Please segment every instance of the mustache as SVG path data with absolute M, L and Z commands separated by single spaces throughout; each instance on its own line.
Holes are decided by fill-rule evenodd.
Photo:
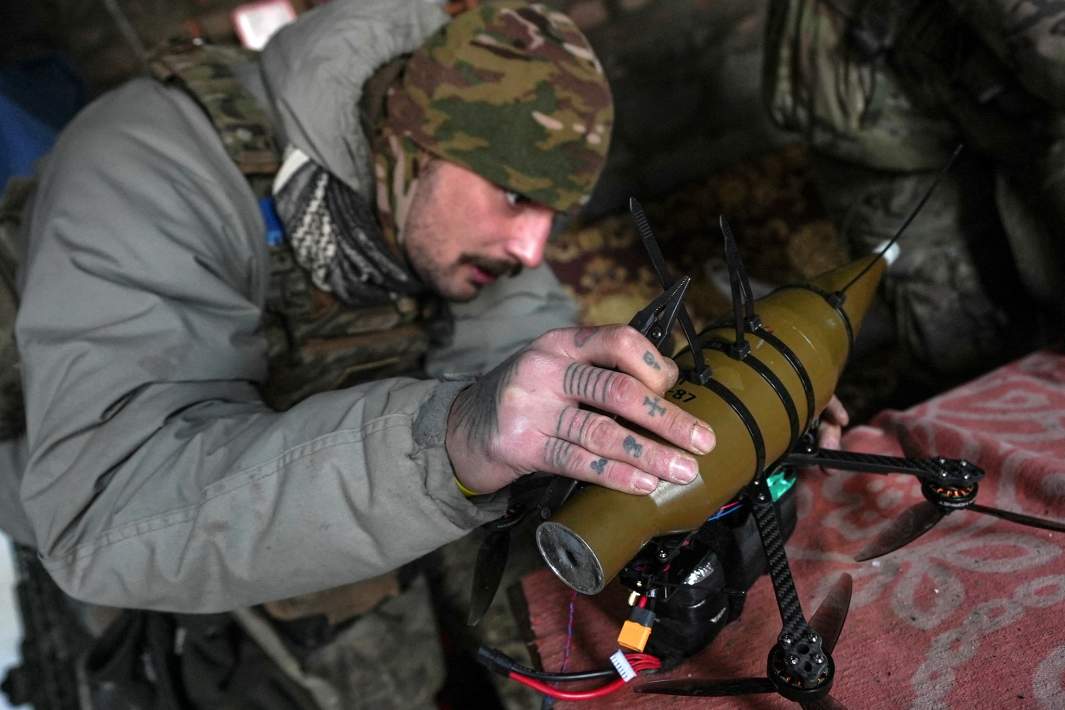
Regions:
M 500 260 L 473 254 L 463 254 L 459 259 L 459 264 L 470 264 L 488 273 L 497 278 L 503 276 L 517 276 L 522 270 L 522 265 L 518 262 L 511 260 Z

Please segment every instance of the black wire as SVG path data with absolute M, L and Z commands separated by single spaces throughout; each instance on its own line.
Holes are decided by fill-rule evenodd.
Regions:
M 521 664 L 500 651 L 482 646 L 478 654 L 479 660 L 483 663 L 490 661 L 493 665 L 505 670 L 538 680 L 552 682 L 572 682 L 616 676 L 618 672 L 613 668 L 599 670 L 576 672 L 557 673 L 538 671 Z
M 551 673 L 534 671 L 534 670 L 518 666 L 511 670 L 519 674 L 539 680 L 553 682 L 571 682 L 617 676 L 617 671 L 613 667 L 601 670 L 567 673 Z
M 958 144 L 947 163 L 943 166 L 921 199 L 891 239 L 869 263 L 864 269 L 842 288 L 838 293 L 843 293 L 856 282 L 875 264 L 878 259 L 882 258 L 889 248 L 896 243 L 903 233 L 928 201 L 941 180 L 950 169 L 963 149 L 963 144 Z

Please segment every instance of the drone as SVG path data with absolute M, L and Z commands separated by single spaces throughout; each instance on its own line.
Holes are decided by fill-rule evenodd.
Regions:
M 640 204 L 633 198 L 629 206 L 663 291 L 629 322 L 667 356 L 673 325 L 680 325 L 689 347 L 676 358 L 683 377 L 665 396 L 713 425 L 719 433 L 712 478 L 705 476 L 681 490 L 665 483 L 651 496 L 632 496 L 558 477 L 536 479 L 514 496 L 507 514 L 491 524 L 477 557 L 468 623 L 474 626 L 489 607 L 501 579 L 513 530 L 533 521 L 540 553 L 559 579 L 578 592 L 595 595 L 614 577 L 632 591 L 631 611 L 620 632 L 611 668 L 580 673 L 543 673 L 525 667 L 493 649 L 481 648 L 478 659 L 485 665 L 550 697 L 573 700 L 600 697 L 625 685 L 643 671 L 669 670 L 709 645 L 725 625 L 740 618 L 748 588 L 765 572 L 771 578 L 782 627 L 768 654 L 765 676 L 722 680 L 683 679 L 646 682 L 635 687 L 636 693 L 704 697 L 776 693 L 806 708 L 825 710 L 844 706 L 830 695 L 837 668 L 832 655 L 848 614 L 853 579 L 843 574 L 811 617 L 804 613 L 783 546 L 796 524 L 795 484 L 801 469 L 816 468 L 917 478 L 925 499 L 904 512 L 855 556 L 857 562 L 887 555 L 928 532 L 946 516 L 964 509 L 1035 528 L 1065 532 L 1065 523 L 980 505 L 976 500 L 984 470 L 967 460 L 940 457 L 905 458 L 819 448 L 817 414 L 831 395 L 882 273 L 885 254 L 916 216 L 959 153 L 958 149 L 891 240 L 877 253 L 802 285 L 787 286 L 755 301 L 729 224 L 720 218 L 732 294 L 733 318 L 715 322 L 697 334 L 683 304 L 691 277 L 672 278 Z M 613 677 L 615 681 L 591 691 L 565 691 L 556 684 Z M 725 383 L 743 378 L 742 397 Z

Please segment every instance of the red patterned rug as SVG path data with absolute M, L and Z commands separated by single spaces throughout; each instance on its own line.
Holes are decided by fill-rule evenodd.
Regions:
M 953 513 L 917 541 L 878 560 L 855 564 L 851 558 L 896 515 L 921 499 L 918 481 L 908 476 L 807 473 L 799 485 L 799 524 L 787 547 L 803 606 L 809 615 L 841 572 L 852 574 L 855 583 L 850 615 L 834 654 L 838 671 L 832 695 L 851 708 L 1065 708 L 1065 535 L 1026 527 L 967 510 Z M 843 441 L 846 449 L 897 455 L 962 457 L 986 469 L 977 500 L 984 505 L 1065 521 L 1065 352 L 1040 351 L 904 412 L 884 412 L 869 425 L 850 430 Z M 627 612 L 625 591 L 615 584 L 598 597 L 579 597 L 543 569 L 522 580 L 533 633 L 545 669 L 558 670 L 567 656 L 566 670 L 600 668 L 616 647 L 616 634 Z M 708 649 L 665 677 L 724 678 L 764 674 L 766 654 L 781 628 L 769 580 L 764 576 L 753 585 L 741 620 L 728 626 Z M 636 695 L 626 688 L 600 701 L 562 704 L 556 707 L 717 707 L 750 708 L 797 707 L 776 696 L 751 696 L 741 699 L 692 699 Z M 573 637 L 567 644 L 570 601 L 573 605 Z

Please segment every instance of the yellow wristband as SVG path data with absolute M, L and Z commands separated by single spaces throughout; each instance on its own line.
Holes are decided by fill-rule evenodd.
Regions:
M 468 498 L 477 496 L 482 495 L 463 485 L 455 475 L 454 480 L 457 486 L 464 496 Z

